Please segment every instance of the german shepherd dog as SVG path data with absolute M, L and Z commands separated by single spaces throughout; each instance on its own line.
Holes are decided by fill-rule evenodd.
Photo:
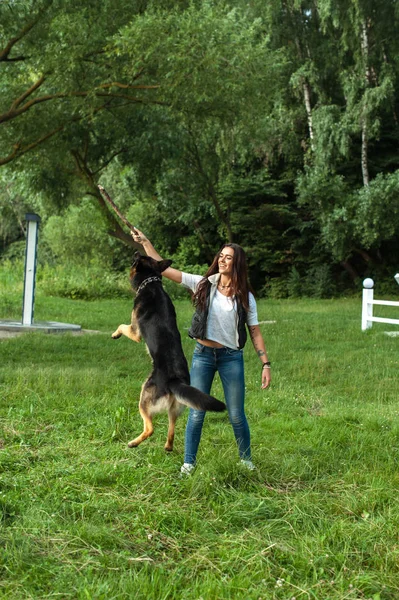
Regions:
M 153 434 L 152 414 L 168 410 L 169 424 L 165 451 L 173 451 L 173 446 L 176 420 L 186 406 L 196 409 L 220 412 L 226 409 L 225 404 L 215 398 L 200 391 L 190 385 L 189 369 L 182 349 L 180 333 L 177 326 L 175 309 L 170 298 L 163 288 L 160 274 L 172 264 L 171 260 L 157 261 L 147 256 L 143 256 L 136 252 L 130 272 L 130 280 L 133 289 L 136 293 L 130 325 L 121 324 L 111 337 L 117 339 L 124 335 L 136 342 L 140 342 L 142 336 L 146 344 L 153 363 L 153 370 L 142 386 L 139 404 L 139 410 L 144 422 L 144 432 L 128 443 L 128 447 L 135 447 Z

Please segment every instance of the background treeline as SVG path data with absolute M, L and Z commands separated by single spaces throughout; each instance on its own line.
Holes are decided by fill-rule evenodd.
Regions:
M 125 293 L 125 275 L 134 244 L 100 197 L 96 184 L 101 182 L 133 223 L 146 232 L 163 255 L 173 257 L 176 267 L 202 270 L 225 239 L 239 242 L 248 252 L 252 282 L 258 294 L 281 297 L 306 295 L 324 298 L 358 288 L 364 275 L 375 277 L 382 292 L 396 293 L 393 276 L 399 269 L 399 4 L 394 0 L 261 0 L 245 1 L 101 0 L 19 0 L 0 3 L 0 251 L 4 268 L 18 269 L 24 249 L 24 214 L 31 210 L 41 215 L 40 254 L 42 283 L 53 293 L 86 298 Z

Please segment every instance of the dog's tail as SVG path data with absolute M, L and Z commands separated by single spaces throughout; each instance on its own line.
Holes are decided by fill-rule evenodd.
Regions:
M 191 408 L 198 410 L 221 412 L 226 410 L 226 405 L 222 402 L 211 396 L 189 385 L 183 383 L 178 380 L 173 380 L 169 382 L 168 386 L 170 390 L 176 397 L 179 402 Z

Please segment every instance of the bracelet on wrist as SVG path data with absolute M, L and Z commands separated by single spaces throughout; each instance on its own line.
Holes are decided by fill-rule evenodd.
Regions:
M 262 364 L 262 370 L 266 368 L 270 369 L 271 367 L 271 362 L 269 361 Z

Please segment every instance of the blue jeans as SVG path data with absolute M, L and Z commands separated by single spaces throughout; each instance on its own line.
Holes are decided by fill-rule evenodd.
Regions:
M 245 386 L 244 375 L 243 351 L 226 348 L 212 348 L 204 346 L 197 342 L 194 352 L 190 374 L 191 385 L 209 395 L 215 374 L 218 371 L 222 383 L 230 422 L 232 426 L 238 447 L 240 459 L 251 460 L 250 439 L 250 432 L 244 409 Z M 190 409 L 185 434 L 185 463 L 195 464 L 197 452 L 200 441 L 206 411 Z

